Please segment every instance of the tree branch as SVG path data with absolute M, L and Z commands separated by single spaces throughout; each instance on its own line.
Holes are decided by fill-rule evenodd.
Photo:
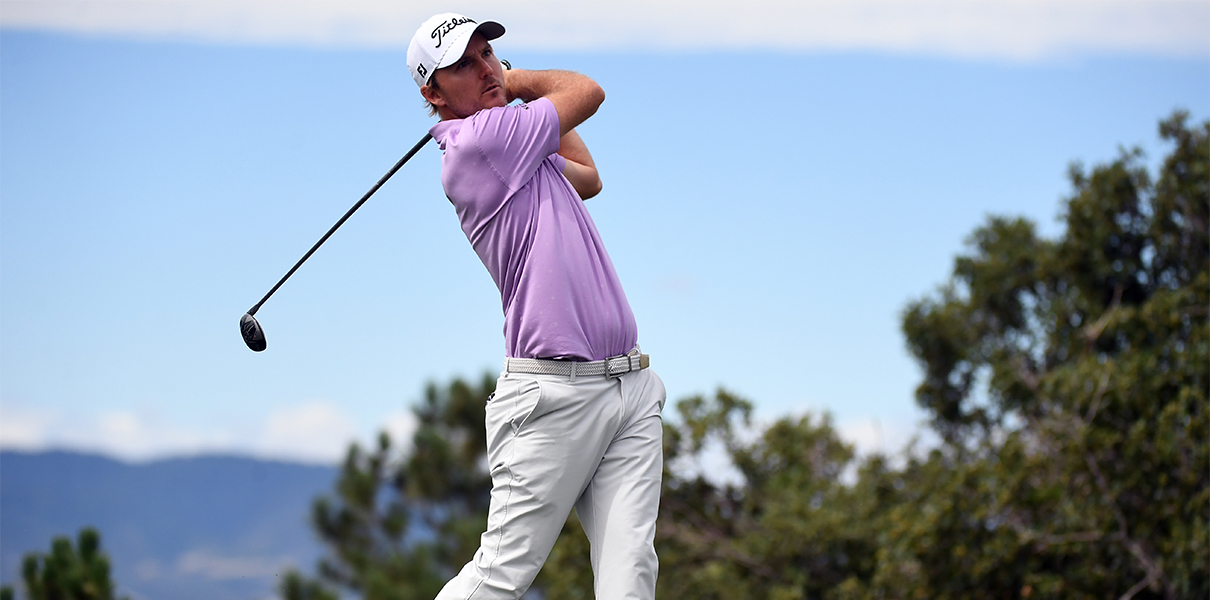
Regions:
M 1118 536 L 1129 551 L 1141 564 L 1147 575 L 1144 580 L 1127 591 L 1119 600 L 1128 600 L 1143 589 L 1164 578 L 1162 570 L 1146 552 L 1140 543 L 1130 538 L 1128 532 L 1128 525 L 1124 514 L 1118 504 L 1117 500 L 1110 491 L 1106 480 L 1091 453 L 1086 451 L 1085 459 L 1093 475 L 1099 489 L 1111 506 L 1119 525 L 1119 531 Z
M 1115 288 L 1113 297 L 1109 306 L 1097 322 L 1085 329 L 1084 335 L 1088 344 L 1094 343 L 1099 337 L 1120 304 L 1121 297 L 1124 290 L 1123 285 L 1118 284 Z
M 685 527 L 672 520 L 663 521 L 658 528 L 670 537 L 679 538 L 689 543 L 703 545 L 722 557 L 743 565 L 758 575 L 770 581 L 780 581 L 778 575 L 761 561 L 735 549 L 731 543 L 733 539 L 729 538 L 725 533 L 712 526 L 683 503 L 675 499 L 668 498 L 664 500 L 668 507 L 690 522 L 694 527 Z
M 1129 600 L 1134 597 L 1138 593 L 1150 585 L 1155 581 L 1155 576 L 1149 573 L 1147 577 L 1137 583 L 1119 598 L 1119 600 Z
M 1046 534 L 1040 534 L 1034 539 L 1044 547 L 1048 546 L 1079 542 L 1093 542 L 1098 541 L 1104 538 L 1105 534 L 1099 531 L 1082 532 L 1056 535 Z
M 1103 395 L 1107 388 L 1110 376 L 1108 370 L 1102 377 L 1094 396 L 1088 413 L 1084 420 L 1083 426 L 1086 427 L 1091 424 L 1097 413 Z

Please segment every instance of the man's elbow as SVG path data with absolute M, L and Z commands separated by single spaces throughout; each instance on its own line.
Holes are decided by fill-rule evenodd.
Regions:
M 601 86 L 591 79 L 585 77 L 585 85 L 581 89 L 584 105 L 590 115 L 595 114 L 598 109 L 605 100 L 605 92 Z
M 580 200 L 585 200 L 596 195 L 600 194 L 601 190 L 604 186 L 601 182 L 600 177 L 591 181 L 585 181 L 576 187 L 576 194 L 580 194 Z
M 594 81 L 592 83 L 592 99 L 594 104 L 598 109 L 605 99 L 605 93 L 602 87 Z
M 598 178 L 586 185 L 584 190 L 582 190 L 581 195 L 582 200 L 587 200 L 599 194 L 603 188 L 603 182 Z

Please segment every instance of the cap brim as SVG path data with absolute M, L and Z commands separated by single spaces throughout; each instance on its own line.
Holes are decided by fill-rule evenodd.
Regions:
M 482 33 L 487 40 L 493 40 L 502 36 L 505 32 L 505 28 L 499 23 L 492 21 L 487 21 L 478 24 L 476 28 L 469 33 L 453 41 L 434 70 L 447 67 L 458 61 L 462 56 L 465 51 L 466 47 L 474 33 Z

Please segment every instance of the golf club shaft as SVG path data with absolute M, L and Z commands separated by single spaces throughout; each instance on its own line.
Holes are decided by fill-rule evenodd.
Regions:
M 277 283 L 262 299 L 248 311 L 248 315 L 255 315 L 258 310 L 311 255 L 357 210 L 389 179 L 416 153 L 433 137 L 427 132 L 422 139 L 403 156 L 358 202 L 351 207 Z

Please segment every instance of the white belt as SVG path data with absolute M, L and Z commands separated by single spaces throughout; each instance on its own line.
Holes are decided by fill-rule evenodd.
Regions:
M 505 373 L 518 373 L 556 375 L 567 377 L 574 381 L 577 376 L 601 376 L 615 378 L 630 372 L 649 368 L 649 355 L 640 353 L 637 347 L 629 353 L 596 361 L 584 362 L 540 359 L 506 358 L 504 364 Z

